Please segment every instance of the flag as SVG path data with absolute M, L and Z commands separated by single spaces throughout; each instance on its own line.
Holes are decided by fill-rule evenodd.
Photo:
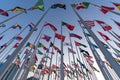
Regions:
M 7 44 L 6 43 L 2 45 L 1 44 L 0 49 L 7 47 Z
M 76 54 L 75 50 L 74 52 L 73 49 L 68 48 L 68 53 Z
M 72 7 L 78 10 L 81 9 L 87 9 L 88 8 L 90 3 L 88 2 L 84 2 L 80 3 L 77 3 L 71 4 Z
M 87 26 L 94 27 L 95 25 L 94 21 L 92 20 L 85 20 L 84 22 Z M 79 22 L 82 27 L 82 22 L 80 20 Z
M 76 41 L 75 40 L 75 45 L 78 46 L 82 46 L 86 48 L 87 46 L 83 44 Z
M 17 48 L 19 45 L 19 43 L 16 43 L 13 47 L 13 48 Z
M 89 56 L 91 55 L 87 52 L 89 51 L 84 50 L 80 48 L 79 47 L 80 52 L 82 52 L 85 56 Z
M 59 67 L 57 65 L 53 64 L 52 65 L 52 69 L 59 69 Z
M 44 50 L 48 50 L 48 48 L 46 48 L 41 42 L 40 44 L 39 42 L 38 47 L 42 47 Z
M 81 66 L 86 69 L 86 66 L 82 63 L 81 62 L 78 58 L 77 61 L 78 63 L 79 61 L 80 66 Z
M 66 46 L 70 46 L 70 43 L 66 42 L 64 42 L 63 45 Z
M 27 46 L 33 49 L 37 48 L 35 46 L 35 45 L 29 42 L 26 44 L 26 48 Z
M 0 27 L 6 27 L 6 25 L 4 24 L 0 24 Z
M 103 44 L 105 48 L 110 49 L 108 45 L 101 41 L 102 45 Z
M 111 39 L 106 35 L 101 32 L 98 31 L 98 32 L 106 41 L 109 40 Z
M 43 55 L 43 54 L 40 50 L 36 50 L 39 51 L 37 53 L 41 55 Z
M 83 33 L 85 34 L 85 36 L 91 37 L 91 35 L 87 33 Z
M 9 14 L 5 11 L 1 9 L 0 10 L 0 14 L 4 16 L 9 16 Z
M 120 43 L 117 42 L 113 40 L 116 45 L 120 48 Z
M 62 22 L 62 25 L 67 27 L 69 30 L 73 31 L 74 30 L 74 26 L 65 22 Z
M 101 72 L 99 70 L 92 65 L 91 64 L 91 68 L 96 71 L 99 72 Z
M 17 35 L 16 38 L 16 40 L 21 41 L 23 38 L 21 36 Z
M 45 26 L 49 26 L 53 31 L 57 31 L 57 28 L 53 25 L 47 22 L 43 25 Z
M 104 31 L 108 31 L 112 29 L 112 27 L 108 25 L 104 22 L 99 20 L 96 20 L 97 23 L 102 27 Z
M 39 1 L 35 4 L 34 8 L 44 11 L 44 5 L 43 0 L 37 0 Z
M 60 34 L 56 33 L 55 32 L 55 36 L 57 39 L 61 39 L 64 43 L 65 38 L 66 37 Z
M 33 57 L 37 62 L 38 60 L 37 55 L 35 53 Z
M 16 25 L 11 26 L 11 28 L 16 29 L 18 26 L 19 29 L 23 28 L 18 24 L 14 24 Z
M 93 46 L 95 48 L 99 48 L 99 47 L 91 42 L 89 42 L 91 46 Z
M 50 41 L 51 37 L 44 34 L 45 35 L 43 35 L 40 37 L 48 42 Z
M 29 31 L 31 31 L 35 25 L 31 22 L 31 23 L 27 25 L 30 27 Z
M 105 14 L 109 12 L 110 11 L 114 10 L 114 7 L 101 6 L 101 12 Z
M 25 54 L 29 54 L 30 52 L 27 48 L 24 53 Z
M 120 3 L 111 2 L 116 6 L 120 11 Z
M 61 8 L 66 9 L 66 5 L 65 4 L 57 3 L 58 4 L 54 4 L 50 7 L 53 9 L 56 9 L 57 7 Z
M 40 69 L 42 69 L 44 65 L 43 64 L 39 64 L 37 68 Z
M 4 35 L 0 37 L 0 41 L 4 36 Z
M 70 37 L 76 37 L 74 38 L 82 39 L 82 37 L 76 34 L 72 33 L 70 33 Z
M 118 22 L 112 19 L 114 22 L 119 28 L 120 30 L 120 22 Z
M 20 7 L 16 7 L 8 11 L 15 12 L 19 12 L 26 13 L 26 9 Z

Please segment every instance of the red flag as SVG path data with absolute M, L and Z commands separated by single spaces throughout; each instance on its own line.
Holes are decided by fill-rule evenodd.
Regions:
M 68 29 L 72 31 L 73 29 L 74 31 L 74 26 L 65 22 L 62 22 L 63 27 L 65 25 Z
M 3 37 L 2 35 L 0 38 L 0 41 Z
M 111 2 L 116 6 L 120 11 L 120 3 Z
M 19 43 L 16 43 L 13 47 L 13 48 L 17 48 L 19 45 Z
M 120 22 L 118 22 L 112 19 L 114 22 L 114 24 L 115 22 L 120 29 Z
M 48 42 L 50 41 L 51 37 L 50 37 L 46 35 L 43 35 L 40 37 Z
M 56 65 L 52 64 L 52 69 L 58 69 L 60 68 Z
M 101 32 L 98 31 L 98 32 L 106 41 L 109 40 L 111 39 L 106 35 Z
M 50 28 L 54 31 L 57 31 L 57 28 L 53 25 L 47 22 L 43 25 L 46 26 L 52 27 Z
M 35 55 L 34 53 L 34 58 L 37 62 L 38 60 L 36 53 Z
M 22 37 L 18 35 L 17 37 L 16 35 L 16 39 L 19 41 L 23 39 Z
M 94 21 L 90 20 L 85 20 L 84 22 L 87 26 L 94 27 L 95 26 Z M 81 21 L 79 21 L 80 23 L 80 25 L 82 25 Z
M 96 20 L 96 22 L 105 30 L 103 31 L 108 31 L 112 29 L 112 27 L 108 25 L 104 22 L 99 20 Z
M 76 54 L 75 50 L 74 52 L 73 49 L 68 48 L 68 53 L 71 53 Z
M 4 16 L 9 16 L 7 12 L 1 9 L 0 10 L 0 14 Z
M 82 37 L 76 34 L 72 33 L 70 33 L 70 37 L 76 37 L 74 38 L 82 39 Z
M 66 37 L 60 34 L 56 33 L 55 32 L 55 37 L 62 40 L 64 43 L 65 38 Z
M 103 12 L 105 14 L 110 11 L 114 10 L 114 7 L 101 6 L 101 12 Z
M 75 40 L 75 45 L 78 46 L 80 46 L 87 47 L 87 46 L 76 41 Z

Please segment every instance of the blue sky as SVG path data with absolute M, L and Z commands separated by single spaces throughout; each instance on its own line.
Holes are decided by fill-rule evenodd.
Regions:
M 0 33 L 1 32 L 5 30 L 9 27 L 15 24 L 16 23 L 20 24 L 23 28 L 31 22 L 32 22 L 35 24 L 37 23 L 38 19 L 42 18 L 41 17 L 48 8 L 55 3 L 59 3 L 66 4 L 67 9 L 65 10 L 64 10 L 60 8 L 55 9 L 51 9 L 44 18 L 39 25 L 39 27 L 37 31 L 33 33 L 32 37 L 28 40 L 33 43 L 35 39 L 38 32 L 44 24 L 46 21 L 51 23 L 56 26 L 58 30 L 57 32 L 60 33 L 61 22 L 64 21 L 75 26 L 75 27 L 74 31 L 70 31 L 72 32 L 77 34 L 83 37 L 83 39 L 81 40 L 71 38 L 73 42 L 75 40 L 85 44 L 88 45 L 83 34 L 81 29 L 77 21 L 79 20 L 79 19 L 74 12 L 71 7 L 70 4 L 74 3 L 78 3 L 80 2 L 87 1 L 96 4 L 100 6 L 103 5 L 107 6 L 114 7 L 116 12 L 120 13 L 120 11 L 110 2 L 118 2 L 119 4 L 119 0 L 99 0 L 100 1 L 96 0 L 44 0 L 44 4 L 45 10 L 43 11 L 38 10 L 28 11 L 28 12 L 21 15 L 5 23 L 6 25 L 6 27 L 0 29 Z M 85 20 L 102 20 L 108 24 L 112 26 L 114 32 L 115 30 L 116 32 L 116 33 L 120 34 L 117 26 L 111 19 L 111 18 L 117 20 L 119 23 L 120 21 L 120 19 L 118 15 L 108 12 L 107 14 L 103 14 L 99 9 L 94 6 L 90 5 L 88 9 L 82 9 L 77 11 L 82 17 Z M 27 9 L 35 5 L 38 0 L 15 0 L 17 1 L 11 0 L 13 1 L 7 0 L 2 0 L 0 4 L 0 9 L 7 10 L 11 9 L 18 6 Z M 13 30 L 12 29 L 7 32 L 3 34 L 5 35 L 3 39 L 3 40 L 0 41 L 0 45 L 1 45 L 6 42 L 14 36 L 20 31 L 19 29 Z M 95 21 L 95 27 L 92 28 L 93 32 L 98 36 L 101 41 L 102 39 L 98 33 L 97 32 L 98 30 L 108 35 L 111 39 L 115 39 L 107 32 L 103 31 L 103 30 Z M 42 32 L 42 33 L 53 37 L 53 35 L 55 34 L 54 33 L 50 28 L 46 27 Z M 8 11 L 9 15 L 8 17 L 2 16 L 0 14 L 0 22 L 1 22 L 18 13 L 9 12 Z M 71 32 L 66 28 L 64 26 L 63 30 L 63 34 L 67 37 L 66 38 L 65 42 L 69 42 L 68 33 Z M 57 40 L 56 38 L 55 43 L 60 49 L 60 40 Z M 27 31 L 22 34 L 20 35 L 24 37 L 26 36 L 29 31 Z M 42 40 L 40 40 L 40 41 L 48 47 L 48 43 Z M 112 44 L 118 49 L 119 49 L 113 42 L 109 42 Z M 89 48 L 86 49 L 91 52 Z M 67 61 L 69 60 L 65 58 L 65 61 Z M 67 57 L 67 54 L 65 54 L 65 57 Z M 53 40 L 53 38 L 52 37 L 52 42 Z M 102 55 L 101 55 L 102 57 L 104 56 Z M 67 49 L 66 47 L 65 49 Z M 111 49 L 110 51 L 112 51 Z

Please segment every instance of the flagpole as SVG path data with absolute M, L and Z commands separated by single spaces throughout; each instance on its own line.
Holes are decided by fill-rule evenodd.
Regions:
M 97 37 L 92 31 L 89 27 L 90 26 L 87 26 L 84 22 L 84 21 L 81 17 L 75 10 L 74 7 L 73 9 L 75 13 L 81 21 L 87 30 L 91 35 L 91 36 L 96 43 L 99 47 L 105 57 L 113 67 L 113 68 L 118 76 L 120 77 L 120 65 L 115 61 L 113 57 L 108 50 L 105 50 L 107 49 L 102 46 L 104 45 L 101 45 L 101 43 Z
M 32 52 L 34 53 L 29 56 L 31 56 L 30 61 L 29 67 L 23 72 L 25 72 L 21 79 L 20 80 L 26 79 L 28 75 L 29 71 L 29 69 L 32 65 L 32 61 L 33 57 L 36 53 L 37 48 L 34 48 L 36 49 Z M 42 31 L 44 28 L 44 27 L 43 25 L 38 35 L 33 44 L 34 45 L 36 45 L 37 46 L 39 42 L 40 38 L 41 40 L 41 36 L 40 36 Z
M 108 43 L 108 41 L 107 41 L 102 37 L 107 44 L 118 54 L 119 52 L 116 50 L 115 49 L 113 46 Z
M 87 66 L 86 61 L 85 62 L 84 58 L 82 53 L 81 56 L 82 62 L 85 63 L 83 64 Z M 86 71 L 88 80 L 90 80 L 90 77 L 87 70 Z M 88 70 L 88 67 L 87 68 Z
M 2 24 L 18 16 L 24 13 L 21 13 L 23 12 L 19 13 L 5 20 L 1 22 L 0 23 L 1 24 Z M 7 11 L 9 11 L 8 9 Z M 28 8 L 28 10 L 29 10 L 29 9 Z
M 1 24 L 2 24 L 18 16 L 22 14 L 23 13 L 19 13 L 15 15 L 1 22 L 0 23 Z
M 120 39 L 115 36 L 114 34 L 109 31 L 108 31 L 110 34 L 120 42 Z
M 80 57 L 77 47 L 78 46 L 74 46 L 76 47 L 77 54 L 80 61 L 81 60 Z M 84 72 L 83 69 L 82 65 L 81 68 L 82 72 Z M 84 80 L 86 80 L 84 74 L 83 77 L 84 75 Z M 74 40 L 74 42 L 75 42 L 75 41 Z
M 7 42 L 7 44 L 6 49 L 15 39 L 15 37 L 12 38 L 12 39 Z M 17 36 L 21 34 L 27 27 L 27 25 L 20 33 L 15 36 Z M 5 49 L 5 48 L 1 51 L 0 52 L 1 54 Z
M 12 28 L 10 27 L 8 28 L 4 31 L 0 33 L 0 35 L 1 35 L 10 29 Z
M 91 42 L 90 39 L 88 38 L 88 36 L 85 35 L 85 32 L 81 25 L 81 26 L 82 29 L 86 39 L 90 47 L 90 48 L 103 75 L 104 76 L 105 80 L 109 80 L 109 76 L 110 76 L 110 79 L 112 79 L 111 75 L 110 74 L 109 72 L 103 63 L 101 59 L 100 56 L 98 53 L 95 49 L 94 47 L 91 46 L 90 43 Z M 108 75 L 109 75 L 109 76 Z
M 14 40 L 16 39 L 14 37 L 9 41 L 7 46 L 9 46 L 13 41 Z M 28 26 L 26 26 L 22 31 L 15 36 L 16 38 L 16 36 L 21 34 Z M 8 52 L 11 51 L 10 49 Z M 19 71 L 21 69 L 20 67 Z
M 60 70 L 60 80 L 64 80 L 64 70 L 63 63 L 64 59 L 63 56 L 64 58 L 63 53 L 63 47 L 62 36 L 61 39 L 61 57 Z M 63 32 L 62 31 L 62 23 L 61 26 L 61 36 Z
M 120 39 L 120 36 L 118 35 L 113 31 L 111 32 L 116 36 L 118 36 L 116 37 Z
M 12 62 L 17 55 L 18 53 L 22 48 L 27 41 L 30 37 L 34 31 L 38 26 L 41 21 L 47 13 L 48 12 L 50 8 L 48 8 L 48 9 L 39 20 L 35 26 L 29 33 L 26 37 L 27 38 L 24 38 L 20 45 L 18 47 L 13 53 L 11 56 L 13 56 L 11 59 L 10 57 L 6 63 L 6 65 L 3 65 L 0 70 L 0 78 L 2 78 L 2 77 L 5 73 L 10 65 L 11 62 L 12 64 Z
M 70 44 L 73 51 L 72 41 L 70 35 L 70 31 L 69 34 Z M 78 73 L 75 65 L 75 71 L 77 76 L 77 80 L 79 80 L 78 77 Z M 75 57 L 73 53 L 72 52 L 74 64 L 76 64 L 75 61 Z
M 117 15 L 120 16 L 120 13 L 113 11 L 109 11 L 108 9 L 104 8 L 102 9 L 108 10 L 108 11 Z M 91 3 L 90 4 L 96 7 L 101 8 L 101 7 L 95 4 Z
M 58 61 L 58 58 L 57 57 L 58 57 L 58 51 L 56 55 L 56 66 L 58 64 L 57 61 Z M 57 71 L 56 71 L 56 74 L 55 74 L 55 80 L 56 80 L 57 77 Z M 57 69 L 56 69 L 57 70 Z
M 51 54 L 51 58 L 49 66 L 49 69 L 51 69 L 52 62 L 53 54 Z M 46 80 L 49 80 L 50 76 L 50 73 L 48 73 L 48 79 Z M 55 37 L 54 35 L 53 44 L 55 43 Z M 53 46 L 52 48 L 52 53 L 53 51 Z

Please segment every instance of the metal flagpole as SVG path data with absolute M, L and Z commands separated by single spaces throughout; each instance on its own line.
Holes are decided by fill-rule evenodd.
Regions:
M 30 57 L 30 63 L 28 65 L 30 66 L 23 72 L 25 72 L 21 79 L 19 80 L 27 79 L 28 73 L 29 73 L 29 69 L 32 65 L 32 61 L 33 57 L 36 53 L 37 48 L 35 48 L 35 49 L 31 55 L 30 54 L 31 59 Z M 42 31 L 44 28 L 44 27 L 43 25 L 36 39 L 33 44 L 37 46 L 39 42 L 40 38 L 41 40 L 41 36 L 40 36 Z M 39 21 L 39 23 L 40 23 L 40 22 Z
M 51 54 L 51 58 L 49 66 L 49 69 L 51 69 L 52 62 L 53 54 Z M 49 80 L 50 76 L 50 71 L 48 74 L 48 79 L 46 80 Z M 55 36 L 54 35 L 53 46 L 54 44 L 55 40 Z M 53 47 L 52 48 L 52 53 L 53 51 Z
M 16 36 L 20 35 L 28 26 L 26 26 L 23 30 L 14 37 L 7 42 L 7 46 L 3 49 L 0 51 L 1 54 L 5 49 L 6 48 L 14 41 Z
M 72 41 L 70 36 L 70 32 L 69 34 L 70 44 L 73 51 Z M 75 65 L 75 73 L 76 71 L 77 80 L 79 80 L 78 77 L 78 73 Z M 75 57 L 73 53 L 72 52 L 73 58 L 74 65 L 75 63 L 76 65 L 75 61 Z
M 120 42 L 120 39 L 115 36 L 112 32 L 108 31 L 108 32 Z
M 82 27 L 81 25 L 81 27 L 82 29 L 84 34 L 87 41 L 94 56 L 99 67 L 105 79 L 106 80 L 113 80 L 113 79 L 110 74 L 109 72 L 103 63 L 101 58 L 100 57 L 100 56 L 93 46 L 90 45 L 90 41 L 91 42 L 89 38 L 87 38 L 89 37 L 85 35 L 85 32 L 83 28 Z
M 58 58 L 58 53 L 57 51 L 56 58 L 56 66 L 58 63 L 57 64 L 58 59 L 57 56 Z M 55 80 L 56 80 L 57 76 L 57 71 L 54 72 L 56 72 L 55 75 Z M 56 70 L 57 70 L 57 69 L 56 68 Z
M 19 13 L 15 15 L 10 18 L 7 19 L 1 22 L 0 23 L 1 24 L 2 24 L 18 16 L 22 14 L 23 13 Z
M 73 9 L 75 13 L 78 17 L 87 30 L 91 35 L 91 36 L 96 43 L 99 47 L 103 54 L 107 60 L 111 65 L 112 67 L 113 65 L 113 68 L 118 76 L 120 77 L 120 65 L 115 61 L 113 57 L 108 50 L 104 47 L 103 46 L 100 41 L 97 37 L 92 31 L 89 26 L 86 25 L 84 21 L 81 17 L 75 10 L 74 7 Z
M 10 29 L 12 28 L 10 27 L 8 28 L 4 31 L 0 33 L 0 35 L 1 35 Z
M 63 51 L 63 47 L 62 36 L 61 39 L 61 57 L 60 70 L 60 80 L 64 80 L 64 71 L 63 60 L 64 62 L 63 57 L 64 57 L 63 54 L 64 56 Z M 62 23 L 61 25 L 61 36 L 62 34 Z
M 39 20 L 35 26 L 29 33 L 26 37 L 27 38 L 24 38 L 22 42 L 20 43 L 22 44 L 19 44 L 18 48 L 15 50 L 11 56 L 14 56 L 10 58 L 9 58 L 7 62 L 5 62 L 7 63 L 3 65 L 0 70 L 0 80 L 5 73 L 14 59 L 22 48 L 27 41 L 30 37 L 34 31 L 38 26 L 41 21 L 47 13 L 48 12 L 50 8 L 48 8 L 48 9 Z
M 81 61 L 80 57 L 77 47 L 78 46 L 75 46 L 76 48 L 77 53 L 79 61 L 80 59 Z M 84 72 L 83 69 L 82 65 L 81 67 L 82 73 Z M 83 73 L 84 79 L 85 80 L 86 80 L 85 75 Z M 75 42 L 75 41 L 74 40 L 74 42 Z
M 0 23 L 1 24 L 2 24 L 18 16 L 24 13 L 19 13 L 15 15 L 1 22 Z M 9 11 L 8 9 L 7 11 Z M 29 10 L 29 9 L 28 8 L 28 10 Z
M 108 11 L 117 15 L 120 16 L 120 13 L 113 11 L 109 11 L 108 9 L 104 8 L 102 9 L 108 10 Z M 96 7 L 101 8 L 101 7 L 95 4 L 91 3 L 90 4 Z

